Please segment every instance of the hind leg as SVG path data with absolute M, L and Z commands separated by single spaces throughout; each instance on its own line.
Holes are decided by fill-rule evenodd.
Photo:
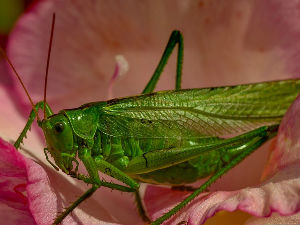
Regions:
M 183 58 L 183 37 L 179 31 L 176 30 L 172 32 L 172 33 L 158 65 L 154 73 L 142 93 L 144 94 L 153 92 L 157 83 L 170 56 L 177 43 L 178 43 L 178 48 L 176 72 L 176 80 L 175 89 L 180 91 L 181 87 L 182 68 Z

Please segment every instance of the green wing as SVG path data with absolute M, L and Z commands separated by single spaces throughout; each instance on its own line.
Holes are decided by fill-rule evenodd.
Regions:
M 104 132 L 113 136 L 144 138 L 186 138 L 201 137 L 222 136 L 231 135 L 251 130 L 264 125 L 278 124 L 290 105 L 295 99 L 300 91 L 300 80 L 288 80 L 284 81 L 278 81 L 252 84 L 224 87 L 196 89 L 191 89 L 176 91 L 166 91 L 131 97 L 120 99 L 116 99 L 109 101 L 100 114 L 99 128 Z

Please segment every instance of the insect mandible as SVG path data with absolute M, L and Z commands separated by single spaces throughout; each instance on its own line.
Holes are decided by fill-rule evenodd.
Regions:
M 288 108 L 300 91 L 300 79 L 286 80 L 223 87 L 181 90 L 181 85 L 183 54 L 183 38 L 180 32 L 175 30 L 171 35 L 157 68 L 143 91 L 141 95 L 98 102 L 87 103 L 77 108 L 61 110 L 55 115 L 46 101 L 46 81 L 44 92 L 44 100 L 34 105 L 22 81 L 5 52 L 1 51 L 15 73 L 24 89 L 32 106 L 32 110 L 24 129 L 14 145 L 17 149 L 36 118 L 38 125 L 43 131 L 47 145 L 44 151 L 46 160 L 56 169 L 93 186 L 55 218 L 54 224 L 58 224 L 82 202 L 88 198 L 101 186 L 125 192 L 131 192 L 135 194 L 138 211 L 144 220 L 153 224 L 161 224 L 183 208 L 221 176 L 238 164 L 261 145 L 276 135 L 280 121 Z M 204 177 L 209 177 L 207 181 L 198 188 L 188 197 L 164 215 L 151 222 L 143 206 L 139 192 L 140 182 L 177 186 L 192 183 Z M 175 90 L 157 92 L 153 92 L 167 61 L 176 45 L 178 45 L 176 77 Z M 99 171 L 121 181 L 124 185 L 107 182 L 99 178 Z M 53 16 L 45 81 L 47 80 L 55 17 Z M 79 173 L 78 167 L 82 162 L 87 171 L 87 175 Z M 40 119 L 37 112 L 41 109 L 44 113 L 44 118 Z M 54 162 L 50 160 L 48 154 L 53 158 Z

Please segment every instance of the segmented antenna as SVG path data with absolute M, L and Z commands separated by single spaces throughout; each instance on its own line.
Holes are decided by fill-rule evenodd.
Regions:
M 53 36 L 55 23 L 55 13 L 53 13 L 52 21 L 51 32 L 49 46 L 48 51 L 47 62 L 46 71 L 44 87 L 44 109 L 43 107 L 44 114 L 44 119 L 46 119 L 47 118 L 46 113 L 46 96 L 47 90 L 46 92 L 47 86 L 48 75 L 49 67 L 50 57 L 51 53 L 52 45 Z
M 18 79 L 23 88 L 23 89 L 25 92 L 32 106 L 32 108 L 35 112 L 38 121 L 41 121 L 39 117 L 38 113 L 33 102 L 33 101 L 30 96 L 29 93 L 26 88 L 24 84 L 12 63 L 5 52 L 3 48 L 0 45 L 0 51 L 3 56 L 10 66 L 14 72 L 14 73 Z

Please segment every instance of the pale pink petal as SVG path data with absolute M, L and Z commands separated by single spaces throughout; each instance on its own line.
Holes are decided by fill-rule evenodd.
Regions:
M 272 153 L 268 163 L 267 164 L 263 176 L 269 176 L 284 168 L 288 165 L 293 164 L 299 164 L 300 160 L 300 121 L 299 117 L 300 113 L 300 96 L 298 96 L 283 119 L 280 126 L 279 130 L 279 134 L 277 137 L 276 143 L 273 149 L 272 148 Z
M 278 168 L 275 174 L 258 187 L 253 188 L 247 187 L 243 189 L 229 192 L 219 191 L 209 193 L 205 193 L 200 196 L 190 204 L 179 214 L 169 221 L 170 224 L 175 224 L 181 221 L 188 221 L 188 224 L 203 224 L 206 219 L 213 216 L 217 212 L 223 210 L 230 211 L 234 211 L 238 209 L 259 217 L 267 217 L 276 212 L 283 216 L 290 216 L 300 211 L 300 172 L 299 168 L 300 140 L 299 136 L 300 112 L 300 95 L 290 108 L 282 121 L 277 138 L 277 142 L 272 154 L 276 155 L 276 160 L 272 160 L 272 167 Z M 171 191 L 167 189 L 157 187 L 149 186 L 146 191 L 144 200 L 148 211 L 152 218 L 157 218 L 172 208 L 190 194 L 187 193 L 181 193 L 178 191 Z M 283 154 L 283 152 L 289 152 L 289 154 Z M 244 175 L 242 179 L 246 179 Z
M 18 23 L 9 40 L 8 52 L 35 100 L 42 100 L 43 84 L 50 31 L 52 12 L 56 13 L 56 22 L 50 68 L 48 92 L 48 100 L 55 109 L 75 107 L 83 103 L 105 99 L 110 78 L 114 71 L 115 55 L 122 54 L 128 61 L 130 69 L 126 77 L 116 82 L 114 90 L 115 96 L 121 96 L 132 95 L 140 93 L 148 81 L 156 66 L 172 30 L 177 29 L 181 30 L 185 39 L 185 54 L 183 70 L 183 88 L 213 86 L 289 78 L 299 76 L 299 39 L 298 0 L 291 1 L 287 4 L 281 1 L 244 1 L 234 0 L 229 3 L 221 3 L 217 1 L 176 1 L 164 1 L 160 2 L 146 1 L 126 1 L 116 2 L 98 1 L 44 0 L 41 4 L 36 4 Z M 159 89 L 174 89 L 175 57 L 173 57 L 158 85 Z

